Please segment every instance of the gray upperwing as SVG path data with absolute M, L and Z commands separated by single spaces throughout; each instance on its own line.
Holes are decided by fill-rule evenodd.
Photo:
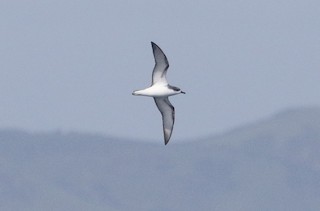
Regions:
M 153 51 L 154 58 L 155 60 L 155 64 L 152 75 L 152 84 L 154 84 L 158 82 L 162 82 L 167 83 L 166 76 L 167 69 L 169 68 L 169 64 L 165 54 L 163 52 L 155 43 L 151 42 Z
M 163 128 L 165 145 L 168 143 L 172 133 L 175 117 L 175 112 L 174 108 L 168 99 L 168 97 L 163 97 L 165 98 L 154 98 L 156 104 L 158 108 L 162 115 L 163 124 Z

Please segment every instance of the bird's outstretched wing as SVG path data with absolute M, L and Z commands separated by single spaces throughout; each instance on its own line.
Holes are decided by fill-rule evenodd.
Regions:
M 168 143 L 171 136 L 174 124 L 175 116 L 175 111 L 173 106 L 168 99 L 168 97 L 165 97 L 161 98 L 154 98 L 156 104 L 158 108 L 162 115 L 163 125 L 164 139 L 165 145 Z
M 155 66 L 153 70 L 152 77 L 152 85 L 159 82 L 168 84 L 167 83 L 166 76 L 167 69 L 169 68 L 169 64 L 165 54 L 163 52 L 155 43 L 151 42 L 155 61 Z

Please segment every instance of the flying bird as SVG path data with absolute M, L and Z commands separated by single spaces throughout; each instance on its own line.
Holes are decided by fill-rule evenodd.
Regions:
M 162 116 L 163 125 L 164 141 L 165 145 L 167 145 L 170 139 L 172 132 L 175 119 L 175 110 L 173 106 L 170 102 L 168 98 L 170 96 L 180 94 L 186 94 L 180 88 L 173 86 L 169 85 L 166 78 L 166 74 L 169 67 L 169 64 L 166 56 L 160 48 L 155 43 L 151 42 L 154 57 L 155 61 L 155 64 L 152 75 L 152 83 L 150 87 L 141 90 L 137 90 L 132 93 L 133 95 L 142 96 L 146 96 L 153 97 L 156 104 Z

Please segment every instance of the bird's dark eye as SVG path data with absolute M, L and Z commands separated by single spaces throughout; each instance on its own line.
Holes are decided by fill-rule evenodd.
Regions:
M 174 86 L 168 85 L 168 88 L 173 89 L 175 91 L 180 91 L 180 88 Z

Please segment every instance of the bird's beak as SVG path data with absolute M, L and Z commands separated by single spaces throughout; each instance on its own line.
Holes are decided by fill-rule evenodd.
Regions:
M 187 94 L 183 91 L 181 91 L 182 94 Z

